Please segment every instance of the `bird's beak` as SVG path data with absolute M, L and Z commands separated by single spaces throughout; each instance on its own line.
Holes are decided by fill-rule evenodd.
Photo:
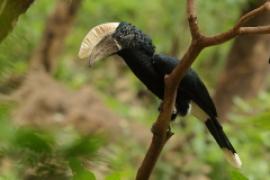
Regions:
M 82 41 L 78 56 L 82 59 L 87 58 L 89 58 L 89 64 L 93 64 L 96 61 L 114 54 L 120 50 L 121 50 L 121 47 L 117 42 L 112 36 L 113 34 L 116 30 L 119 25 L 119 23 L 105 23 L 107 24 L 102 24 L 95 27 L 91 29 Z

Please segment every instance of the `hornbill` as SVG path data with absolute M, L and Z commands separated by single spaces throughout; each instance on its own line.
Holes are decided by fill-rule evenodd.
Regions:
M 79 58 L 89 58 L 89 64 L 91 64 L 97 60 L 116 54 L 123 58 L 126 63 L 133 72 L 143 83 L 149 90 L 162 100 L 164 91 L 164 76 L 172 71 L 180 61 L 175 58 L 155 53 L 155 48 L 150 37 L 134 26 L 125 22 L 114 22 L 99 25 L 91 29 L 84 39 L 83 39 L 79 53 Z M 189 69 L 180 83 L 178 90 L 175 107 L 175 114 L 171 115 L 173 120 L 177 115 L 184 116 L 190 112 L 196 117 L 204 123 L 224 153 L 227 160 L 235 167 L 239 168 L 241 165 L 241 161 L 234 148 L 225 134 L 222 127 L 218 121 L 216 109 L 214 104 L 204 84 L 200 79 L 196 72 L 191 69 Z

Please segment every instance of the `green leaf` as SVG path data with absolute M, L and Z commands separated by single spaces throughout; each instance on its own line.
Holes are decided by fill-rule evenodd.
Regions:
M 85 171 L 80 171 L 80 172 L 74 175 L 73 180 L 96 180 L 95 176 L 92 172 L 84 170 Z
M 67 157 L 79 157 L 92 156 L 96 153 L 100 146 L 102 142 L 102 140 L 98 138 L 94 137 L 83 137 L 81 138 L 75 142 L 68 148 L 67 147 L 66 153 L 65 153 Z
M 106 180 L 121 180 L 121 174 L 119 172 L 115 172 L 106 177 Z
M 11 138 L 14 132 L 14 128 L 11 125 L 11 123 L 9 115 L 10 112 L 9 112 L 12 107 L 12 105 L 8 103 L 5 103 L 7 104 L 1 102 L 0 105 L 0 137 L 1 145 L 3 145 L 5 143 L 10 142 L 10 138 Z
M 253 117 L 249 119 L 256 127 L 266 130 L 270 130 L 270 112 L 264 112 L 260 114 L 255 117 Z
M 248 180 L 248 178 L 238 171 L 234 170 L 231 172 L 231 180 Z
M 49 153 L 52 151 L 51 146 L 52 143 L 53 145 L 53 139 L 50 135 L 43 132 L 40 132 L 35 130 L 22 128 L 22 129 L 17 130 L 16 134 L 15 135 L 13 143 L 15 147 L 19 148 L 20 149 L 28 149 L 38 153 Z
M 96 180 L 95 175 L 91 172 L 84 168 L 80 161 L 76 158 L 70 158 L 69 160 L 69 164 L 72 170 L 73 176 L 73 180 Z

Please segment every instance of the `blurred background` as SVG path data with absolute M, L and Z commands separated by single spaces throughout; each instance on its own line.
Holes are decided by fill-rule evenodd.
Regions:
M 158 114 L 159 101 L 138 81 L 119 57 L 114 57 L 101 61 L 90 68 L 87 61 L 77 59 L 77 55 L 81 40 L 92 27 L 104 22 L 125 21 L 132 23 L 151 36 L 158 52 L 181 58 L 191 40 L 185 14 L 185 0 L 150 0 L 146 1 L 126 0 L 74 0 L 40 1 L 25 0 L 24 2 L 11 0 L 1 0 L 0 5 L 0 179 L 79 179 L 93 179 L 120 180 L 134 179 L 137 170 L 144 156 L 151 139 L 150 129 Z M 193 117 L 177 118 L 173 126 L 174 135 L 166 145 L 154 171 L 152 179 L 159 180 L 177 179 L 190 180 L 219 180 L 240 179 L 264 180 L 270 177 L 270 67 L 268 63 L 270 55 L 270 35 L 262 36 L 241 36 L 222 45 L 209 48 L 203 51 L 193 66 L 207 86 L 217 105 L 220 120 L 243 162 L 243 168 L 239 170 L 233 169 L 225 160 L 222 152 L 201 123 Z M 266 0 L 198 0 L 197 5 L 199 24 L 204 34 L 211 35 L 230 29 L 242 14 L 259 6 Z M 270 23 L 270 13 L 264 13 L 246 23 L 250 26 Z M 21 12 L 22 14 L 16 24 L 16 18 Z

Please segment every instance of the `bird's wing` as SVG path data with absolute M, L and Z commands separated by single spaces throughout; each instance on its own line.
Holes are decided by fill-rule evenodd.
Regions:
M 190 95 L 190 96 L 192 100 L 193 101 L 212 118 L 217 117 L 217 114 L 216 109 L 211 97 L 210 96 L 207 89 L 204 84 L 199 77 L 194 71 L 190 69 L 185 76 L 181 82 L 180 87 L 183 85 L 183 87 L 188 87 L 183 90 L 184 91 Z
M 204 84 L 199 77 L 193 70 L 189 69 L 185 75 L 180 83 L 180 86 L 178 90 L 178 95 L 176 101 L 176 103 L 180 104 L 184 101 L 189 100 L 187 101 L 192 101 L 193 106 L 191 111 L 196 117 L 203 121 L 214 138 L 220 147 L 224 152 L 227 159 L 233 166 L 238 168 L 241 167 L 241 161 L 239 157 L 234 148 L 227 137 L 221 125 L 218 121 L 216 117 L 217 117 L 216 109 L 214 104 Z M 155 55 L 153 59 L 153 63 L 155 68 L 157 72 L 164 76 L 166 74 L 170 73 L 177 65 L 179 61 L 175 58 L 170 57 L 162 55 Z
M 184 77 L 180 83 L 180 87 L 178 91 L 180 92 L 182 96 L 189 96 L 186 98 L 188 98 L 193 101 L 204 111 L 211 117 L 216 117 L 217 115 L 216 109 L 214 104 L 205 86 L 196 73 L 191 69 L 189 69 Z M 179 62 L 176 58 L 171 57 L 163 55 L 155 55 L 153 58 L 153 64 L 157 72 L 161 74 L 163 76 L 166 74 L 168 74 L 176 67 Z M 182 97 L 177 97 L 180 98 Z

